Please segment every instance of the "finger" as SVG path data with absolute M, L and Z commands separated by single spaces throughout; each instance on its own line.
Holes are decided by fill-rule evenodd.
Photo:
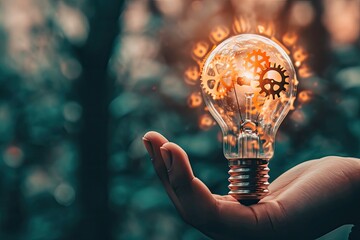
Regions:
M 184 212 L 184 220 L 196 227 L 203 226 L 215 220 L 216 220 L 216 201 L 207 187 L 198 179 L 194 175 L 190 165 L 188 157 L 184 150 L 174 143 L 165 143 L 160 149 L 164 161 L 168 171 L 169 182 L 179 200 Z
M 162 170 L 166 173 L 166 169 L 164 165 L 161 157 L 160 148 L 163 144 L 167 143 L 168 141 L 165 137 L 160 134 L 156 132 L 150 131 L 144 135 L 143 140 L 145 146 L 152 160 L 157 174 L 158 174 L 160 178 L 165 178 L 163 177 L 168 175 L 167 174 L 162 174 Z M 161 161 L 156 161 L 159 160 Z
M 168 141 L 165 137 L 158 133 L 153 131 L 150 131 L 144 135 L 143 140 L 145 146 L 152 160 L 153 165 L 155 170 L 165 189 L 169 197 L 181 215 L 183 214 L 183 212 L 180 204 L 178 199 L 170 185 L 166 167 L 162 158 L 160 151 L 160 147 L 164 144 L 168 142 Z

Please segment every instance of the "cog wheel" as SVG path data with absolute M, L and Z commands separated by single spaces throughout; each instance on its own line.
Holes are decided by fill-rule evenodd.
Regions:
M 248 53 L 245 59 L 244 65 L 246 69 L 250 72 L 255 76 L 262 72 L 269 64 L 269 61 L 270 57 L 268 56 L 267 55 L 265 51 L 263 52 L 259 49 L 257 50 L 253 50 L 253 51 Z
M 262 109 L 264 105 L 266 99 L 267 98 L 258 92 L 254 92 L 254 95 L 252 105 L 253 107 L 252 114 L 258 114 Z
M 286 90 L 284 86 L 289 84 L 286 80 L 289 76 L 285 75 L 286 71 L 281 65 L 276 66 L 275 62 L 271 68 L 270 64 L 260 73 L 259 84 L 260 85 L 256 86 L 261 88 L 260 94 L 265 92 L 265 97 L 272 95 L 273 99 L 275 99 L 275 96 L 280 97 L 281 92 Z M 278 73 L 280 77 L 280 79 L 268 78 L 264 78 L 265 76 L 266 75 L 273 71 Z
M 205 92 L 212 96 L 215 99 L 220 99 L 226 96 L 226 95 L 233 87 L 235 80 L 235 72 L 231 63 L 231 58 L 226 56 L 222 56 L 216 55 L 209 65 L 206 71 L 204 67 L 201 76 L 201 85 Z

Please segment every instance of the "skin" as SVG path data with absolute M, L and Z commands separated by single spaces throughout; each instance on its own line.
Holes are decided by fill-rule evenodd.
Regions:
M 360 204 L 360 159 L 331 156 L 302 163 L 286 172 L 271 183 L 269 187 L 270 193 L 257 204 L 249 206 L 242 205 L 232 197 L 228 195 L 222 196 L 211 193 L 204 183 L 194 176 L 188 157 L 184 150 L 174 143 L 169 142 L 165 137 L 155 132 L 149 132 L 143 137 L 144 144 L 150 155 L 154 168 L 171 200 L 184 221 L 196 228 L 206 235 L 214 239 L 235 239 L 239 240 L 264 239 L 315 239 L 345 224 L 359 224 Z

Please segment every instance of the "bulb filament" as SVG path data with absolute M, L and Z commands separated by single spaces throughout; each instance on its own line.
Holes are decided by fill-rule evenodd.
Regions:
M 246 101 L 245 103 L 246 109 L 245 121 L 247 122 L 251 122 L 251 118 L 252 104 L 252 99 L 254 95 L 253 93 L 245 93 Z

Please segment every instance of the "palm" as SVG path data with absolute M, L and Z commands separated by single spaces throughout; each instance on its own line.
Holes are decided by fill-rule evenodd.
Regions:
M 355 218 L 360 214 L 360 207 L 358 203 L 360 199 L 360 164 L 358 159 L 348 158 L 331 157 L 305 162 L 291 169 L 279 177 L 269 186 L 270 194 L 263 198 L 259 203 L 248 207 L 240 204 L 235 199 L 228 195 L 222 196 L 212 194 L 206 186 L 197 178 L 193 174 L 185 152 L 179 147 L 172 143 L 168 143 L 166 139 L 159 134 L 152 132 L 145 135 L 145 140 L 151 142 L 152 153 L 154 160 L 154 167 L 172 201 L 185 221 L 197 228 L 207 235 L 216 239 L 314 239 L 346 223 L 355 223 Z M 160 150 L 171 152 L 172 165 L 168 172 L 164 164 L 164 155 Z
M 262 237 L 263 234 L 268 239 L 272 236 L 291 236 L 291 239 L 298 235 L 300 239 L 313 239 L 322 235 L 337 227 L 350 222 L 356 217 L 356 212 L 354 208 L 354 190 L 351 183 L 356 181 L 349 176 L 354 176 L 354 163 L 355 159 L 351 159 L 332 157 L 306 162 L 295 167 L 282 175 L 273 182 L 270 186 L 270 194 L 263 198 L 258 204 L 250 206 L 251 212 L 251 221 L 246 222 L 252 226 L 254 221 L 257 228 L 261 227 L 262 229 L 260 236 L 254 237 L 257 239 Z M 217 201 L 221 209 L 224 209 L 222 218 L 236 220 L 242 214 L 247 211 L 247 207 L 240 205 L 235 199 L 228 195 L 222 196 L 213 195 Z

